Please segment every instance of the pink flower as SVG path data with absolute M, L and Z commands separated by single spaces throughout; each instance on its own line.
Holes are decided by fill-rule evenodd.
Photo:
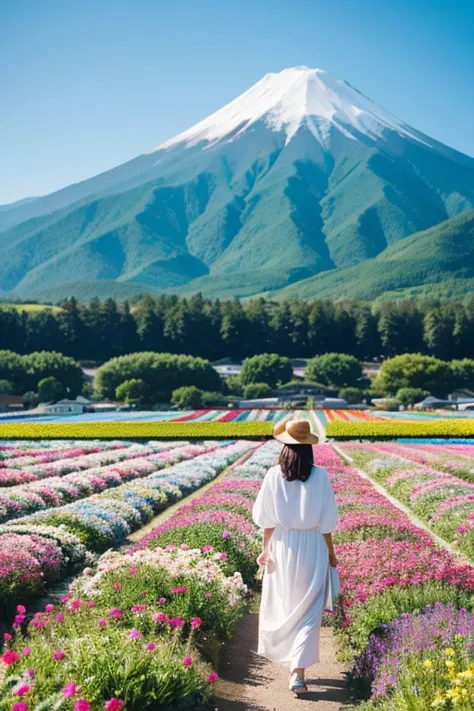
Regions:
M 84 603 L 80 600 L 74 600 L 71 604 L 71 609 L 74 610 L 78 610 L 83 604 Z
M 26 647 L 22 649 L 22 654 L 24 657 L 28 657 L 31 653 L 31 649 L 30 647 Z
M 25 614 L 26 612 L 26 608 L 22 605 L 17 605 L 16 609 L 17 613 L 21 614 Z
M 225 539 L 229 538 L 231 535 L 230 531 L 224 530 L 222 534 L 222 538 Z
M 109 614 L 112 618 L 117 620 L 122 618 L 123 614 L 121 610 L 120 609 L 115 607 L 116 608 L 112 608 L 109 610 Z
M 87 606 L 88 606 L 89 609 L 94 609 L 96 607 L 96 603 L 93 601 L 89 601 Z
M 53 612 L 54 608 L 54 605 L 52 604 L 47 604 L 45 607 L 45 611 L 46 613 L 50 613 Z
M 22 684 L 16 688 L 17 689 L 13 691 L 13 695 L 20 697 L 22 697 L 26 695 L 31 689 L 31 685 L 27 684 Z
M 182 662 L 185 667 L 189 667 L 192 666 L 193 662 L 193 658 L 189 656 L 186 656 L 183 660 L 183 662 Z
M 165 550 L 170 551 L 175 551 L 177 548 L 177 546 L 173 544 L 170 544 L 166 546 Z
M 152 616 L 153 621 L 157 622 L 158 623 L 168 623 L 169 619 L 167 615 L 163 613 L 154 613 Z
M 205 595 L 205 599 L 209 600 L 210 599 L 212 598 L 212 594 L 210 593 L 206 593 Z
M 220 553 L 218 557 L 219 560 L 224 561 L 228 558 L 228 554 L 224 552 L 222 553 Z
M 82 698 L 75 703 L 74 707 L 74 711 L 89 711 L 91 710 L 91 706 L 89 702 L 86 699 Z
M 141 638 L 141 634 L 140 633 L 137 629 L 133 628 L 129 631 L 129 637 L 132 639 L 137 640 Z
M 116 590 L 120 590 L 122 586 L 121 583 L 117 582 L 116 581 L 113 585 L 113 588 Z
M 189 550 L 189 545 L 184 543 L 182 545 L 181 543 L 180 549 L 184 551 Z
M 130 568 L 129 570 L 129 574 L 133 576 L 137 574 L 137 569 L 135 568 Z
M 208 679 L 208 684 L 215 684 L 218 679 L 218 674 L 214 671 L 210 673 Z
M 156 647 L 155 643 L 151 642 L 147 643 L 146 647 L 145 647 L 147 651 L 153 651 L 157 648 Z
M 28 711 L 28 708 L 27 703 L 23 702 L 19 702 L 14 704 L 11 711 Z
M 171 627 L 176 628 L 181 628 L 185 625 L 185 620 L 179 617 L 169 619 L 169 623 Z
M 207 545 L 202 548 L 202 552 L 205 553 L 212 552 L 214 549 L 215 548 L 211 545 Z
M 193 617 L 190 621 L 190 624 L 193 629 L 197 629 L 201 626 L 202 622 L 201 618 L 197 617 Z
M 183 594 L 187 592 L 188 590 L 189 589 L 185 586 L 178 586 L 173 588 L 172 588 L 171 592 L 174 594 Z
M 59 612 L 56 616 L 56 620 L 57 622 L 61 622 L 64 621 L 64 614 L 63 612 Z
M 10 666 L 16 663 L 20 657 L 19 653 L 12 651 L 8 650 L 2 655 L 1 659 L 3 663 L 7 666 Z
M 29 668 L 26 672 L 27 676 L 33 679 L 34 677 L 35 679 L 35 671 L 33 669 Z
M 131 611 L 136 614 L 137 614 L 141 613 L 145 611 L 147 606 L 143 604 L 139 605 L 135 605 L 131 607 Z
M 71 598 L 71 594 L 68 593 L 60 598 L 60 601 L 63 603 L 67 603 Z
M 160 605 L 164 605 L 167 601 L 168 600 L 164 597 L 162 597 L 158 600 L 158 604 Z
M 104 706 L 105 710 L 106 711 L 120 711 L 120 710 L 123 706 L 123 702 L 117 698 L 113 698 L 108 701 L 106 701 Z
M 98 621 L 99 626 L 101 627 L 105 627 L 107 624 L 107 620 L 104 618 L 100 618 Z
M 64 650 L 56 650 L 53 654 L 53 659 L 56 661 L 60 661 L 64 659 L 67 656 Z
M 12 635 L 8 633 L 4 633 L 3 638 L 5 642 L 11 641 L 13 637 L 12 636 Z
M 77 694 L 78 688 L 74 682 L 69 682 L 69 683 L 65 685 L 62 691 L 63 695 L 67 698 L 71 698 L 75 696 Z

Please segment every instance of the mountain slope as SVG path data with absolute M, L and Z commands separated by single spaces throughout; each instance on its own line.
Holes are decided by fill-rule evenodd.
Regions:
M 390 115 L 347 83 L 322 70 L 299 67 L 267 76 L 224 108 L 158 148 L 108 172 L 45 197 L 11 206 L 0 214 L 0 290 L 21 299 L 40 293 L 66 294 L 72 289 L 87 293 L 83 285 L 101 280 L 100 293 L 128 293 L 138 290 L 201 291 L 218 296 L 249 295 L 288 288 L 291 294 L 300 281 L 302 290 L 311 293 L 315 284 L 333 274 L 337 284 L 337 275 L 365 263 L 374 265 L 377 257 L 405 239 L 474 207 L 474 160 L 436 142 Z
M 280 298 L 299 298 L 303 299 L 322 298 L 336 299 L 343 295 L 349 298 L 366 299 L 370 300 L 384 294 L 397 295 L 432 295 L 459 296 L 474 288 L 474 209 L 423 232 L 417 233 L 389 247 L 377 257 L 350 268 L 318 275 L 280 291 Z

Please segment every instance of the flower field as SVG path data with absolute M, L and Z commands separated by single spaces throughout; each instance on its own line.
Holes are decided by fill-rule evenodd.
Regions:
M 461 552 L 474 561 L 474 447 L 468 445 L 452 446 L 419 446 L 388 443 L 372 444 L 347 444 L 343 446 L 344 451 L 351 456 L 358 465 L 428 524 L 433 531 L 453 545 Z
M 474 419 L 440 419 L 427 420 L 401 420 L 379 421 L 372 420 L 364 421 L 344 421 L 340 420 L 329 422 L 326 428 L 327 436 L 339 440 L 367 439 L 372 440 L 390 440 L 403 437 L 412 438 L 430 438 L 434 437 L 443 438 L 467 438 L 474 437 Z
M 140 528 L 166 507 L 212 480 L 226 467 L 254 446 L 246 440 L 232 443 L 206 442 L 200 445 L 182 444 L 165 450 L 163 444 L 133 445 L 76 457 L 77 464 L 98 464 L 98 454 L 104 464 L 60 477 L 51 477 L 39 481 L 0 490 L 0 509 L 3 523 L 0 527 L 0 619 L 6 615 L 14 599 L 23 603 L 41 593 L 45 588 L 91 560 L 93 554 L 122 544 L 131 532 Z M 39 485 L 48 487 L 35 492 L 28 488 Z M 120 460 L 106 465 L 107 458 L 116 459 L 120 453 Z M 15 457 L 6 459 L 11 467 Z M 69 499 L 74 503 L 60 503 Z M 94 495 L 94 489 L 102 492 Z
M 87 499 L 98 511 L 81 515 L 97 533 L 81 537 L 85 569 L 59 603 L 49 604 L 26 620 L 25 599 L 17 592 L 14 599 L 17 609 L 12 628 L 6 633 L 0 673 L 0 711 L 36 711 L 59 708 L 66 711 L 204 709 L 211 698 L 219 652 L 242 611 L 248 587 L 255 586 L 256 560 L 262 536 L 251 521 L 251 509 L 266 472 L 279 455 L 279 445 L 271 440 L 258 446 L 249 442 L 208 446 L 206 452 Z M 437 547 L 429 534 L 415 525 L 352 466 L 345 464 L 328 443 L 314 448 L 316 463 L 328 469 L 341 513 L 335 540 L 342 585 L 342 605 L 332 619 L 342 656 L 350 666 L 352 683 L 367 700 L 360 708 L 393 711 L 415 711 L 434 708 L 470 709 L 474 707 L 474 622 L 473 615 L 474 567 L 458 563 L 450 553 Z M 103 543 L 95 516 L 107 511 L 104 501 L 113 501 L 115 515 L 124 501 L 141 514 L 155 492 L 173 490 L 175 498 L 199 487 L 230 464 L 225 476 L 178 508 L 169 519 L 159 522 L 128 548 L 108 550 L 96 560 L 86 561 L 91 552 L 112 548 L 124 540 L 120 527 L 108 519 L 107 543 Z M 464 446 L 458 455 L 457 448 L 419 447 L 396 453 L 384 445 L 343 445 L 365 467 L 374 461 L 403 462 L 414 474 L 422 467 L 434 469 L 437 457 L 440 476 L 456 477 L 447 467 L 458 458 L 469 461 L 472 450 Z M 31 527 L 54 531 L 78 540 L 82 528 L 76 528 L 82 501 L 57 508 L 44 510 L 7 524 L 8 534 L 34 538 Z M 62 511 L 60 528 L 48 517 Z M 143 525 L 144 518 L 134 526 L 128 523 L 130 531 Z M 246 451 L 250 455 L 244 462 L 237 458 Z

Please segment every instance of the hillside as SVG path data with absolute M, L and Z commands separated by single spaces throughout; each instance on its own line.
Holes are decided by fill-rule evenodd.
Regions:
M 147 291 L 189 293 L 199 290 L 214 296 L 248 296 L 264 292 L 314 294 L 315 283 L 338 296 L 351 296 L 362 278 L 362 290 L 378 295 L 381 289 L 410 289 L 425 283 L 417 277 L 420 272 L 433 279 L 433 269 L 447 280 L 467 278 L 448 256 L 445 265 L 439 249 L 434 264 L 416 245 L 419 233 L 474 208 L 474 160 L 439 143 L 394 118 L 346 82 L 324 71 L 298 67 L 267 76 L 215 114 L 154 150 L 98 176 L 66 188 L 51 195 L 3 206 L 0 216 L 0 294 L 20 300 L 91 294 L 122 297 Z M 399 258 L 392 280 L 386 281 L 383 257 L 412 234 L 410 252 Z M 418 263 L 413 268 L 401 265 L 404 259 Z

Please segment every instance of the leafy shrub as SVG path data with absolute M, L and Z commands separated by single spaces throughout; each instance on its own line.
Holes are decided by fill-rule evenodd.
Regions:
M 171 401 L 172 404 L 179 409 L 200 409 L 203 405 L 203 392 L 195 386 L 182 386 L 182 387 L 175 389 L 172 394 Z
M 316 381 L 328 386 L 339 388 L 352 386 L 356 386 L 359 380 L 362 376 L 362 365 L 355 357 L 342 353 L 327 353 L 309 361 L 306 372 L 306 377 L 310 380 Z
M 397 391 L 396 398 L 402 405 L 406 406 L 413 405 L 425 399 L 430 394 L 429 391 L 420 388 L 408 387 L 404 387 L 406 388 L 401 388 Z
M 250 383 L 244 387 L 244 399 L 249 400 L 262 398 L 266 398 L 271 396 L 273 392 L 271 387 L 266 383 L 260 383 Z
M 388 395 L 393 395 L 403 388 L 420 388 L 438 396 L 446 396 L 452 384 L 452 372 L 449 364 L 432 356 L 423 355 L 418 353 L 401 355 L 385 360 L 382 364 L 379 374 L 374 383 L 374 387 L 379 387 Z
M 244 386 L 253 383 L 265 383 L 274 389 L 280 382 L 286 382 L 291 379 L 293 373 L 291 363 L 289 358 L 280 356 L 274 353 L 266 353 L 243 360 L 242 368 L 240 378 Z
M 146 385 L 142 379 L 133 378 L 123 382 L 123 383 L 116 388 L 115 395 L 116 399 L 120 402 L 124 402 L 129 405 L 135 405 L 139 404 L 144 400 L 146 392 Z
M 360 388 L 354 387 L 347 387 L 341 389 L 338 394 L 340 398 L 344 399 L 348 404 L 360 404 L 364 396 L 363 392 Z
M 38 386 L 38 394 L 39 402 L 45 403 L 59 400 L 65 397 L 66 393 L 64 386 L 54 377 L 50 376 L 39 381 Z

